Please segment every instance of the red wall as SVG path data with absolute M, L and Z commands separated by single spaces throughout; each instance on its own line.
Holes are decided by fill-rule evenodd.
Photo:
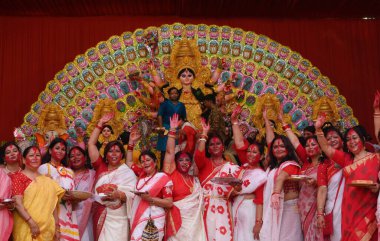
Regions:
M 22 125 L 24 115 L 29 111 L 31 104 L 36 101 L 39 93 L 44 90 L 45 86 L 66 63 L 73 61 L 76 55 L 84 53 L 87 49 L 108 38 L 113 35 L 119 35 L 126 31 L 133 31 L 137 28 L 143 28 L 178 22 L 182 23 L 227 25 L 265 35 L 298 52 L 305 58 L 310 60 L 313 65 L 318 67 L 323 75 L 328 76 L 333 84 L 337 86 L 341 94 L 345 96 L 349 105 L 353 108 L 354 114 L 373 136 L 372 100 L 375 90 L 380 88 L 380 20 L 336 20 L 332 19 L 320 20 L 279 20 L 242 18 L 224 19 L 213 19 L 162 17 L 86 17 L 80 18 L 24 17 L 0 17 L 0 108 L 1 112 L 0 123 L 0 140 L 7 140 L 12 138 L 13 128 Z

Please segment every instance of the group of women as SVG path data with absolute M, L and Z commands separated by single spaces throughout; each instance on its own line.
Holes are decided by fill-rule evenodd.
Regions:
M 51 142 L 47 154 L 42 157 L 38 147 L 30 146 L 22 152 L 15 142 L 4 144 L 1 158 L 5 164 L 0 170 L 0 240 L 89 240 L 173 240 L 220 241 L 237 240 L 241 241 L 260 240 L 270 241 L 285 240 L 298 241 L 341 240 L 345 241 L 366 240 L 378 240 L 378 225 L 380 216 L 378 208 L 380 154 L 368 152 L 365 147 L 367 135 L 361 126 L 349 128 L 343 136 L 334 126 L 325 124 L 325 117 L 321 114 L 315 122 L 315 135 L 304 137 L 302 141 L 294 133 L 288 123 L 281 123 L 286 136 L 275 134 L 264 109 L 265 132 L 265 146 L 260 142 L 245 139 L 239 127 L 240 107 L 233 111 L 231 118 L 233 137 L 233 147 L 240 165 L 224 157 L 226 147 L 223 138 L 217 133 L 210 132 L 210 126 L 203 120 L 194 153 L 176 151 L 177 131 L 182 123 L 176 113 L 170 119 L 170 127 L 162 170 L 158 171 L 158 163 L 155 153 L 147 149 L 141 152 L 138 163 L 133 161 L 133 150 L 141 136 L 137 128 L 132 129 L 126 149 L 119 141 L 110 141 L 104 147 L 104 155 L 99 152 L 97 141 L 102 130 L 112 118 L 112 114 L 107 114 L 99 120 L 88 141 L 87 152 L 77 145 L 69 150 L 64 139 L 56 138 Z M 375 129 L 378 134 L 380 127 L 380 94 L 377 93 L 374 104 Z M 75 190 L 93 193 L 91 198 L 84 200 L 75 195 Z

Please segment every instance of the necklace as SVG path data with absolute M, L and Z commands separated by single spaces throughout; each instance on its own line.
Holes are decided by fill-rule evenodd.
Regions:
M 15 171 L 13 171 L 9 170 L 7 165 L 5 165 L 6 172 L 12 174 L 16 173 L 21 171 L 21 169 L 19 166 L 18 169 Z
M 191 177 L 189 180 L 190 184 L 190 186 L 186 180 L 188 178 L 183 177 L 185 176 L 181 174 L 181 176 L 186 186 L 190 189 L 190 193 L 193 193 L 194 187 L 194 179 L 193 181 Z
M 156 171 L 153 175 L 146 180 L 145 179 L 144 177 L 144 182 L 142 186 L 140 187 L 138 187 L 138 185 L 139 181 L 136 185 L 136 190 L 139 191 L 146 185 L 148 184 L 151 179 L 155 176 L 157 172 Z M 141 180 L 140 178 L 139 182 Z
M 79 172 L 75 174 L 75 176 L 80 175 L 81 175 L 81 176 L 78 182 L 76 184 L 76 179 L 74 179 L 75 186 L 75 190 L 78 190 L 78 187 L 81 182 L 83 179 L 85 175 L 88 171 L 87 169 L 84 170 Z

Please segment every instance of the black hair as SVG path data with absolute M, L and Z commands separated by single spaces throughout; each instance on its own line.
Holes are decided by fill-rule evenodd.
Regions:
M 153 159 L 155 163 L 156 162 L 157 164 L 157 158 L 155 154 L 150 150 L 146 150 L 142 152 L 141 153 L 139 157 L 139 161 L 141 162 L 141 160 L 142 156 L 146 155 Z
M 363 126 L 359 125 L 352 127 L 346 130 L 345 134 L 344 135 L 344 150 L 347 152 L 349 152 L 347 145 L 347 138 L 348 134 L 351 130 L 355 131 L 358 135 L 364 147 L 365 142 L 371 139 L 370 135 L 367 132 Z M 352 152 L 351 155 L 353 155 Z
M 61 138 L 57 137 L 58 138 L 53 139 L 49 145 L 48 150 L 44 156 L 43 156 L 42 160 L 42 164 L 43 164 L 47 163 L 51 161 L 51 156 L 50 151 L 56 144 L 60 143 L 64 145 L 66 149 L 66 153 L 67 154 L 67 144 L 65 140 Z M 67 166 L 67 155 L 66 154 L 61 161 L 61 165 L 62 163 L 66 168 Z
M 168 89 L 167 92 L 169 95 L 172 90 L 177 90 L 178 94 L 179 92 L 179 91 L 176 87 L 172 87 Z
M 78 146 L 74 146 L 69 150 L 68 155 L 68 159 L 70 159 L 71 152 L 76 149 L 77 150 L 78 150 L 84 155 L 85 159 L 85 168 L 88 169 L 92 169 L 91 162 L 88 156 L 87 151 L 82 148 L 83 147 Z
M 114 134 L 113 129 L 110 125 L 104 125 L 102 129 L 103 132 L 104 128 L 106 128 L 110 129 L 111 133 Z
M 122 154 L 122 159 L 124 159 L 126 154 L 125 151 L 123 144 L 119 141 L 115 140 L 116 141 L 112 141 L 108 143 L 107 144 L 104 149 L 104 159 L 106 163 L 107 161 L 107 155 L 111 148 L 116 145 L 117 146 L 118 146 Z
M 297 156 L 296 156 L 294 148 L 288 138 L 282 135 L 277 135 L 272 141 L 270 146 L 269 153 L 269 159 L 270 157 L 269 164 L 269 168 L 272 169 L 279 167 L 283 162 L 292 160 L 298 163 L 299 163 Z M 280 163 L 275 156 L 273 154 L 273 146 L 275 141 L 279 139 L 281 139 L 283 142 L 285 147 L 288 152 L 288 153 Z
M 313 126 L 308 126 L 303 129 L 303 131 L 307 131 L 312 133 L 314 135 L 316 130 L 314 126 L 312 125 Z
M 339 129 L 334 126 L 331 122 L 326 122 L 322 127 L 322 131 L 323 131 L 325 138 L 329 132 L 332 131 L 336 132 L 338 134 L 342 141 L 344 140 L 343 136 Z
M 210 158 L 211 156 L 209 152 L 208 151 L 209 145 L 212 138 L 218 138 L 222 143 L 223 146 L 224 144 L 224 140 L 221 136 L 221 135 L 216 132 L 211 132 L 208 134 L 208 138 L 205 144 L 205 151 L 206 157 Z M 225 159 L 224 156 L 223 154 L 223 159 Z
M 204 101 L 208 101 L 208 100 L 215 104 L 216 102 L 215 94 L 208 94 L 204 96 Z
M 8 142 L 6 142 L 0 149 L 0 164 L 4 164 L 5 162 L 5 152 L 6 148 L 13 145 L 18 149 L 19 153 L 21 153 L 21 149 L 16 142 L 12 141 Z
M 34 148 L 38 149 L 39 153 L 40 151 L 40 149 L 36 146 L 32 145 L 32 146 L 27 147 L 23 152 L 22 154 L 23 158 L 26 158 L 27 155 L 32 148 Z
M 181 155 L 184 154 L 188 156 L 190 159 L 192 163 L 193 159 L 192 161 L 192 155 L 188 152 L 182 151 L 177 152 L 175 155 L 175 159 L 174 157 L 176 164 L 178 160 Z
M 179 79 L 182 73 L 186 72 L 184 71 L 188 71 L 193 74 L 194 80 L 196 78 L 195 73 L 192 69 L 188 68 L 185 68 L 180 71 L 179 72 L 177 76 L 177 79 Z

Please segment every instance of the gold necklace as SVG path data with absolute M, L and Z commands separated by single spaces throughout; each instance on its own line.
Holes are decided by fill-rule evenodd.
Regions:
M 190 179 L 189 182 L 190 182 L 190 186 L 186 180 L 186 177 L 185 179 L 184 175 L 181 174 L 181 176 L 186 186 L 190 189 L 190 193 L 193 193 L 194 187 L 194 181 Z

